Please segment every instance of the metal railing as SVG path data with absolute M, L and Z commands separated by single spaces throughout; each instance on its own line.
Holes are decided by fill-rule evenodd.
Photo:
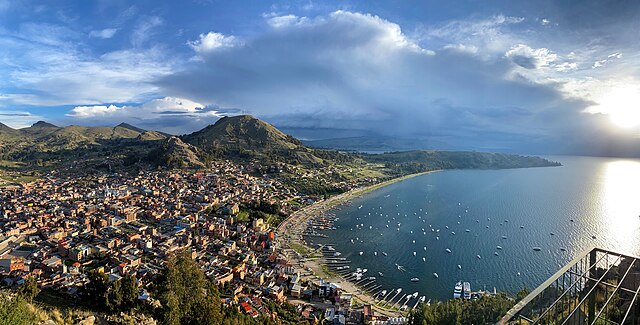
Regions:
M 640 257 L 618 253 L 594 247 L 579 255 L 519 302 L 500 320 L 497 324 L 560 324 L 564 325 L 583 324 L 595 325 L 604 324 L 640 324 L 640 305 L 637 298 L 640 291 Z

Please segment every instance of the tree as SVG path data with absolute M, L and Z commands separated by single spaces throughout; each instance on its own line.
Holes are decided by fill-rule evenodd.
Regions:
M 221 306 L 217 289 L 205 276 L 199 267 L 186 252 L 181 252 L 169 258 L 162 283 L 160 287 L 160 299 L 164 309 L 162 315 L 165 324 L 219 324 L 222 319 Z
M 127 311 L 130 310 L 136 306 L 138 301 L 138 291 L 137 284 L 135 276 L 131 275 L 128 275 L 118 281 L 121 281 L 120 290 L 121 288 L 122 303 L 119 309 Z
M 107 275 L 102 272 L 98 270 L 91 270 L 88 274 L 89 282 L 84 286 L 84 290 L 89 300 L 95 304 L 99 306 L 106 306 L 107 299 L 107 292 L 110 286 L 109 279 Z
M 34 277 L 28 276 L 30 277 L 27 277 L 24 283 L 20 286 L 18 290 L 18 294 L 27 301 L 31 302 L 35 296 L 37 296 L 40 291 L 37 285 L 37 281 Z
M 110 287 L 107 292 L 106 299 L 106 306 L 112 311 L 118 311 L 121 306 L 123 302 L 122 292 L 121 285 L 121 281 L 119 280 L 113 283 Z

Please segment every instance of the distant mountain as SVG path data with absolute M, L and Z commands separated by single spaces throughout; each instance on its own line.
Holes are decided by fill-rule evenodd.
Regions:
M 450 150 L 455 148 L 446 142 L 427 138 L 404 138 L 377 136 L 362 136 L 360 137 L 336 138 L 316 140 L 303 140 L 304 144 L 314 148 L 354 151 L 369 152 L 378 152 L 399 151 L 445 149 Z

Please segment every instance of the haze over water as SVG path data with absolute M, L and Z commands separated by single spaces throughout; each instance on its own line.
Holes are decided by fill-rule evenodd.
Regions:
M 337 230 L 325 231 L 329 238 L 309 238 L 313 243 L 330 243 L 351 262 L 351 271 L 357 267 L 368 268 L 370 276 L 378 277 L 377 282 L 388 290 L 403 288 L 403 292 L 412 293 L 416 291 L 430 299 L 447 299 L 452 297 L 453 287 L 457 280 L 470 281 L 473 291 L 485 288 L 514 293 L 523 287 L 535 288 L 567 262 L 593 245 L 627 254 L 640 255 L 640 200 L 637 195 L 640 184 L 640 160 L 559 156 L 550 159 L 563 163 L 562 167 L 498 170 L 456 170 L 439 172 L 402 181 L 369 193 L 352 201 L 351 206 L 342 206 L 333 211 L 340 219 L 335 223 Z M 404 266 L 406 272 L 398 270 L 394 263 Z M 414 277 L 421 279 L 416 284 L 409 281 Z M 385 277 L 379 277 L 377 272 L 383 272 Z M 537 245 L 542 251 L 533 251 Z

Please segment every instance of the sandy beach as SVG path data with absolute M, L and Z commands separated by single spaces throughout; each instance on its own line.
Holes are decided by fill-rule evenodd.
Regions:
M 290 254 L 287 255 L 296 268 L 300 269 L 302 275 L 310 269 L 312 273 L 304 276 L 303 280 L 308 280 L 319 282 L 319 277 L 328 282 L 332 282 L 337 284 L 345 291 L 352 294 L 356 303 L 370 304 L 376 313 L 387 316 L 398 316 L 402 313 L 397 310 L 376 305 L 374 297 L 359 288 L 359 287 L 336 274 L 326 272 L 325 261 L 321 254 L 316 258 L 306 258 L 290 250 L 298 252 L 303 251 L 311 253 L 315 252 L 316 248 L 306 246 L 302 234 L 307 226 L 308 222 L 323 215 L 329 210 L 340 204 L 344 203 L 373 190 L 410 178 L 435 172 L 439 170 L 425 172 L 408 175 L 365 187 L 357 188 L 322 201 L 317 202 L 294 213 L 282 222 L 277 229 L 278 239 L 282 247 L 289 250 Z

